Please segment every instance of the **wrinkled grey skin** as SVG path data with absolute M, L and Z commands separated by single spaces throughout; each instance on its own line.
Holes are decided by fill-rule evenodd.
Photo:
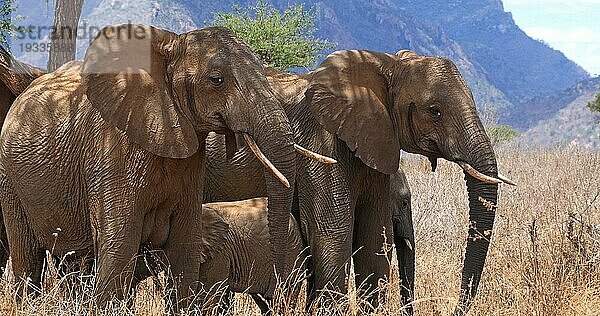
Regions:
M 390 205 L 393 223 L 394 241 L 398 264 L 399 274 L 401 282 L 401 291 L 402 299 L 408 313 L 412 315 L 412 305 L 408 305 L 414 296 L 415 264 L 415 242 L 413 222 L 412 218 L 411 193 L 405 173 L 400 169 L 395 174 L 390 175 Z
M 315 72 L 305 75 L 271 74 L 269 81 L 281 100 L 293 128 L 296 143 L 310 150 L 336 159 L 338 164 L 322 165 L 298 155 L 297 165 L 294 209 L 298 216 L 303 236 L 310 248 L 312 280 L 309 300 L 314 300 L 319 289 L 330 288 L 343 293 L 346 289 L 344 278 L 349 257 L 353 256 L 358 283 L 376 289 L 378 279 L 386 277 L 389 270 L 386 257 L 379 255 L 384 241 L 383 229 L 394 226 L 390 208 L 390 175 L 397 171 L 400 149 L 430 158 L 433 167 L 438 158 L 467 163 L 480 172 L 491 177 L 498 177 L 494 151 L 479 119 L 470 90 L 452 62 L 442 58 L 415 55 L 408 58 L 368 51 L 339 51 L 330 55 Z M 484 183 L 464 173 L 469 195 L 469 215 L 473 224 L 469 231 L 461 285 L 460 306 L 455 310 L 458 316 L 466 311 L 477 289 L 487 254 L 495 212 L 484 205 L 497 203 L 497 184 Z M 222 139 L 211 138 L 207 142 L 208 157 L 205 195 L 206 201 L 234 200 L 264 195 L 264 187 L 256 173 L 258 169 L 246 148 L 241 148 L 230 161 L 225 160 Z M 388 241 L 394 240 L 391 229 L 386 229 L 385 236 Z
M 393 222 L 394 241 L 398 262 L 398 266 L 402 289 L 401 290 L 403 305 L 407 305 L 412 300 L 414 292 L 415 266 L 415 245 L 411 206 L 411 193 L 405 173 L 400 169 L 390 177 L 390 212 Z M 264 191 L 259 187 L 265 184 L 256 183 L 257 179 L 246 180 L 242 177 L 258 172 L 261 164 L 253 158 L 245 147 L 240 150 L 246 154 L 235 154 L 232 164 L 225 164 L 226 160 L 215 160 L 219 155 L 224 159 L 225 151 L 224 139 L 212 134 L 209 138 L 208 161 L 207 173 L 211 176 L 206 178 L 207 182 L 213 184 L 205 186 L 205 200 L 228 200 L 223 191 L 219 189 L 212 193 L 211 188 L 222 188 L 227 185 L 233 190 L 241 192 L 239 196 L 251 196 Z M 214 177 L 218 167 L 218 174 L 227 176 L 226 182 L 216 182 L 220 179 Z M 300 212 L 296 202 L 293 211 L 298 216 Z M 255 298 L 262 311 L 266 312 L 263 305 Z M 408 305 L 406 309 L 408 313 L 412 313 L 412 306 Z M 212 205 L 217 203 L 210 203 L 205 205 Z M 217 280 L 224 279 L 220 276 Z M 305 159 L 303 156 L 298 159 Z M 208 282 L 209 285 L 215 282 Z M 232 171 L 228 172 L 224 169 Z
M 216 135 L 210 135 L 208 139 L 207 148 L 208 155 L 205 194 L 205 201 L 219 201 L 234 200 L 238 198 L 247 198 L 264 194 L 264 183 L 261 183 L 259 175 L 260 163 L 254 158 L 246 147 L 241 148 L 231 161 L 227 161 L 225 157 L 225 144 L 223 138 Z M 390 177 L 390 211 L 393 221 L 394 242 L 399 262 L 399 268 L 403 289 L 402 293 L 404 303 L 407 304 L 410 300 L 414 291 L 414 254 L 414 237 L 412 221 L 410 189 L 403 170 L 399 170 Z M 302 76 L 271 73 L 268 79 L 284 102 L 286 111 L 293 109 L 303 106 L 303 92 L 306 87 L 308 76 Z M 290 118 L 295 127 L 297 135 L 306 135 L 304 131 L 297 130 L 297 125 L 300 120 L 310 118 L 310 113 L 306 113 L 307 109 L 299 109 L 300 112 Z M 296 201 L 293 212 L 302 217 L 300 210 Z M 308 162 L 305 157 L 298 155 L 299 162 L 304 163 Z M 378 238 L 381 232 L 373 232 L 372 238 Z M 306 236 L 311 228 L 303 227 Z M 410 249 L 407 245 L 407 241 L 411 244 Z M 312 124 L 317 124 L 313 120 Z
M 2 47 L 0 47 L 0 125 L 2 125 L 10 107 L 18 95 L 24 91 L 34 79 L 44 74 L 44 70 L 29 65 L 21 62 L 13 58 L 13 56 Z M 8 259 L 8 242 L 3 223 L 0 227 L 0 269 L 4 269 Z M 0 222 L 2 222 L 2 215 L 0 211 Z
M 76 257 L 94 255 L 97 261 L 99 298 L 101 304 L 113 296 L 123 298 L 139 279 L 132 279 L 134 257 L 143 249 L 161 249 L 178 281 L 178 297 L 185 298 L 196 288 L 201 264 L 211 257 L 210 249 L 202 249 L 201 195 L 204 181 L 205 137 L 211 131 L 227 134 L 246 133 L 252 136 L 272 163 L 293 183 L 295 168 L 293 138 L 288 120 L 265 78 L 263 67 L 253 53 L 228 30 L 220 28 L 208 28 L 179 35 L 153 27 L 139 26 L 147 35 L 136 41 L 121 33 L 127 31 L 126 26 L 106 30 L 110 36 L 99 36 L 92 42 L 83 62 L 73 62 L 37 79 L 16 100 L 7 115 L 0 140 L 0 163 L 6 178 L 2 186 L 2 208 L 14 271 L 17 277 L 30 277 L 34 285 L 39 285 L 45 249 L 52 249 L 57 257 L 74 250 Z M 278 182 L 266 171 L 262 171 L 268 188 L 266 196 L 272 201 L 268 221 L 277 272 L 285 269 L 286 250 L 283 241 L 288 234 L 289 216 L 293 192 Z
M 215 254 L 201 266 L 200 280 L 205 290 L 227 287 L 227 291 L 250 294 L 265 315 L 269 311 L 267 294 L 270 288 L 275 287 L 277 282 L 273 267 L 272 256 L 269 245 L 269 236 L 267 214 L 267 202 L 265 198 L 257 198 L 250 200 L 204 204 L 202 217 L 208 241 L 204 247 L 213 247 L 219 250 L 211 251 Z M 291 215 L 289 223 L 289 230 L 286 239 L 286 248 L 288 252 L 288 267 L 294 267 L 286 288 L 290 291 L 289 302 L 296 302 L 302 282 L 306 273 L 305 268 L 306 252 L 296 219 Z M 226 311 L 231 303 L 228 299 L 232 295 L 227 295 L 226 300 L 221 308 Z

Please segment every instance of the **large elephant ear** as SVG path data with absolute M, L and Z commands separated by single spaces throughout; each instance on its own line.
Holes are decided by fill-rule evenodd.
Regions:
M 325 59 L 314 73 L 306 93 L 308 104 L 317 121 L 328 131 L 335 134 L 346 143 L 349 148 L 368 166 L 386 174 L 393 174 L 398 168 L 400 147 L 396 134 L 396 128 L 390 113 L 391 105 L 391 98 L 388 93 L 389 77 L 385 66 L 394 62 L 393 55 L 379 53 L 367 51 L 348 50 L 334 52 Z
M 419 55 L 415 52 L 410 50 L 400 50 L 394 55 L 397 57 L 401 59 L 404 58 L 416 57 Z
M 179 36 L 171 32 L 148 26 L 128 24 L 104 28 L 92 42 L 86 53 L 82 73 L 88 99 L 94 108 L 98 110 L 104 120 L 112 124 L 125 133 L 129 140 L 156 155 L 171 158 L 187 158 L 197 152 L 199 145 L 198 139 L 191 123 L 176 107 L 170 95 L 166 75 L 167 61 Z

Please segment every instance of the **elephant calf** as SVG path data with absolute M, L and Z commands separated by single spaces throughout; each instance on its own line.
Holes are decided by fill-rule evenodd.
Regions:
M 402 304 L 406 306 L 406 311 L 412 316 L 412 305 L 410 305 L 414 294 L 415 266 L 415 243 L 414 230 L 412 218 L 411 193 L 407 179 L 404 171 L 400 169 L 395 173 L 390 176 L 390 205 L 393 223 L 394 241 L 396 249 L 401 287 Z
M 230 202 L 208 203 L 203 205 L 203 221 L 204 229 L 203 238 L 207 244 L 205 248 L 210 253 L 206 262 L 202 265 L 200 278 L 205 290 L 209 291 L 220 283 L 227 286 L 228 296 L 224 304 L 228 306 L 231 292 L 246 293 L 250 294 L 264 314 L 270 309 L 262 297 L 277 285 L 269 242 L 267 198 L 257 198 L 242 201 Z M 301 282 L 304 278 L 306 253 L 304 244 L 300 233 L 299 226 L 291 215 L 287 239 L 288 259 L 287 267 L 295 267 L 287 283 L 292 303 L 299 293 Z

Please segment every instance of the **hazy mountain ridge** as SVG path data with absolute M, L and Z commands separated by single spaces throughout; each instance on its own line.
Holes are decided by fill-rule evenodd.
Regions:
M 584 93 L 575 99 L 566 106 L 558 111 L 556 115 L 548 119 L 543 120 L 523 134 L 516 142 L 517 145 L 523 145 L 528 147 L 535 146 L 547 147 L 568 145 L 581 147 L 589 149 L 600 149 L 600 113 L 592 113 L 586 106 L 589 101 L 592 100 L 594 93 Z
M 496 87 L 503 92 L 514 105 L 536 96 L 550 94 L 564 89 L 581 80 L 589 78 L 589 74 L 578 65 L 566 58 L 562 52 L 552 49 L 545 44 L 528 36 L 517 26 L 510 13 L 504 11 L 501 0 L 454 0 L 444 1 L 396 0 L 394 1 L 418 18 L 440 24 L 448 35 L 461 45 L 471 60 L 483 68 L 487 79 Z
M 516 106 L 519 110 L 507 114 L 501 121 L 514 127 L 521 130 L 525 130 L 539 124 L 544 123 L 543 120 L 554 117 L 560 110 L 568 108 L 569 105 L 577 99 L 583 96 L 590 96 L 589 98 L 599 91 L 600 85 L 600 77 L 596 77 L 580 81 L 569 87 L 556 93 L 532 98 Z

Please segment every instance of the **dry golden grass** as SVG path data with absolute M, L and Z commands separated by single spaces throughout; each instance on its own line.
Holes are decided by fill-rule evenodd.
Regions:
M 518 183 L 517 188 L 503 185 L 500 190 L 499 204 L 493 239 L 479 292 L 469 315 L 600 315 L 600 154 L 570 149 L 530 151 L 498 149 L 500 170 Z M 450 315 L 456 304 L 467 229 L 467 200 L 462 171 L 454 164 L 441 162 L 436 173 L 430 173 L 428 161 L 420 158 L 411 158 L 403 162 L 413 194 L 413 216 L 415 224 L 417 251 L 415 315 Z M 13 283 L 4 279 L 0 285 L 0 314 L 5 315 L 160 315 L 164 313 L 163 299 L 169 295 L 155 289 L 152 283 L 147 282 L 141 285 L 133 304 L 118 302 L 106 311 L 94 310 L 92 279 L 88 277 L 79 283 L 80 275 L 71 275 L 68 279 L 58 280 L 51 273 L 41 294 L 23 301 L 18 300 Z M 351 290 L 346 300 L 329 301 L 312 315 L 362 315 L 366 302 L 353 290 L 356 286 L 350 281 Z M 387 286 L 389 300 L 373 315 L 397 315 L 401 307 L 397 297 L 397 275 L 393 274 Z M 225 314 L 231 315 L 259 315 L 250 297 L 238 295 L 232 310 Z M 281 304 L 286 315 L 302 314 L 301 311 L 286 310 L 286 304 Z M 305 298 L 301 295 L 301 305 Z
M 529 152 L 505 149 L 498 152 L 499 169 L 518 183 L 517 187 L 501 186 L 493 238 L 481 285 L 470 315 L 600 315 L 600 154 L 569 149 Z M 467 225 L 467 197 L 462 174 L 454 164 L 443 163 L 436 174 L 427 173 L 428 164 L 422 160 L 421 163 L 409 163 L 405 168 L 412 190 L 417 249 L 416 286 L 416 298 L 424 301 L 415 305 L 417 315 L 449 315 L 456 304 Z

